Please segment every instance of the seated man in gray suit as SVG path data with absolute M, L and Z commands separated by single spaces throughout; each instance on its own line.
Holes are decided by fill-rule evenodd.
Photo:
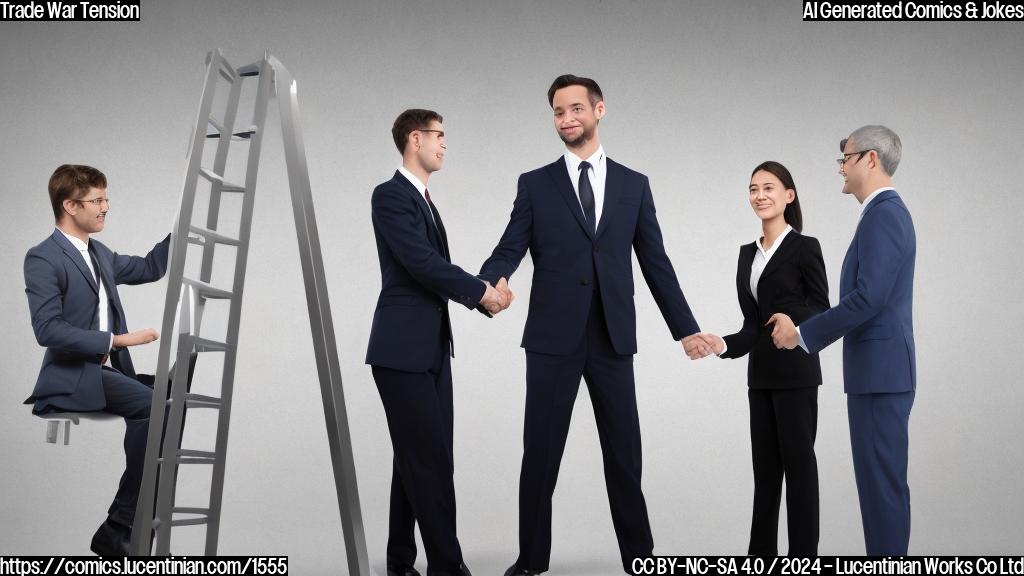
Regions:
M 125 417 L 127 427 L 124 442 L 126 466 L 107 518 L 92 538 L 91 550 L 101 556 L 128 555 L 132 524 L 140 487 L 147 441 L 152 389 L 137 379 L 127 347 L 155 341 L 159 336 L 153 328 L 129 332 L 117 289 L 117 284 L 141 284 L 159 280 L 166 271 L 170 235 L 155 246 L 146 257 L 119 255 L 89 236 L 102 231 L 109 208 L 106 176 L 95 168 L 78 165 L 63 165 L 57 168 L 49 180 L 49 195 L 57 227 L 49 237 L 28 251 L 24 265 L 25 283 L 34 334 L 39 344 L 46 349 L 32 396 L 26 401 L 37 415 L 54 411 L 107 412 Z

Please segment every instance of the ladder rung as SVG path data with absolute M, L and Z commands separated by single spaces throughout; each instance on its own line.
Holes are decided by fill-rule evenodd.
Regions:
M 221 176 L 205 168 L 200 168 L 200 174 L 212 183 L 219 183 L 221 186 L 221 190 L 227 192 L 245 192 L 245 187 L 241 185 L 235 184 L 227 181 Z
M 176 507 L 172 509 L 172 516 L 175 514 L 188 514 L 201 515 L 197 518 L 172 519 L 169 526 L 182 526 L 207 524 L 209 520 L 210 509 L 200 508 Z
M 230 291 L 216 288 L 205 282 L 185 277 L 181 280 L 195 289 L 198 296 L 205 298 L 220 299 L 229 299 L 233 297 L 233 293 Z
M 227 351 L 230 346 L 226 343 L 203 338 L 195 337 L 193 340 L 193 344 L 197 352 L 220 352 Z
M 223 127 L 217 119 L 210 117 L 208 119 L 208 123 L 206 137 L 207 139 L 219 138 L 223 131 Z M 252 125 L 248 129 L 232 133 L 232 137 L 238 140 L 248 140 L 256 133 L 257 129 L 256 125 Z
M 211 116 L 208 117 L 207 134 L 206 133 L 207 138 L 212 138 L 219 137 L 223 130 L 223 125 L 216 117 Z
M 239 240 L 199 226 L 190 225 L 189 230 L 192 233 L 197 234 L 215 242 L 227 245 L 239 246 Z
M 215 453 L 206 451 L 180 449 L 178 452 L 178 464 L 213 464 L 217 458 Z
M 240 67 L 236 69 L 237 74 L 242 77 L 257 76 L 259 75 L 260 68 L 260 64 L 261 63 L 257 62 Z
M 222 404 L 221 398 L 191 393 L 187 393 L 185 397 L 187 407 L 204 408 L 220 408 Z

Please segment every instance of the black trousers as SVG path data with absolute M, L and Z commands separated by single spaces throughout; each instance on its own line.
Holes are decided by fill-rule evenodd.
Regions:
M 819 496 L 817 466 L 814 445 L 816 435 L 818 386 L 784 389 L 748 389 L 754 480 L 754 501 L 748 554 L 759 556 L 778 556 L 778 524 L 783 481 L 785 477 L 789 550 L 790 556 L 816 556 L 819 537 Z
M 456 506 L 453 478 L 453 396 L 451 368 L 447 339 L 442 337 L 443 347 L 439 347 L 434 367 L 427 372 L 411 373 L 372 365 L 372 371 L 385 411 L 394 452 L 387 553 L 387 564 L 399 566 L 413 566 L 416 556 L 414 529 L 418 521 L 428 563 L 428 575 L 455 573 L 464 559 L 456 534 Z
M 635 391 L 632 355 L 618 355 L 611 344 L 599 294 L 595 291 L 586 330 L 576 350 L 568 356 L 555 356 L 526 351 L 526 376 L 527 390 L 524 430 L 524 445 L 519 494 L 519 533 L 520 555 L 516 562 L 519 568 L 546 571 L 549 566 L 551 544 L 552 498 L 581 377 L 586 381 L 593 406 L 603 455 L 605 479 L 614 527 L 623 563 L 626 570 L 634 557 L 651 555 L 653 542 L 644 496 L 641 489 L 641 441 Z

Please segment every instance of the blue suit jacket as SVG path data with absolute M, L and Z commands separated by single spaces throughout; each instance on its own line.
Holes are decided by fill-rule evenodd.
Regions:
M 529 351 L 566 356 L 574 351 L 584 333 L 596 282 L 600 293 L 612 344 L 618 354 L 633 354 L 637 352 L 632 255 L 635 251 L 642 272 L 667 323 L 673 338 L 677 340 L 699 331 L 681 290 L 671 263 L 665 252 L 651 191 L 647 177 L 608 159 L 603 212 L 595 234 L 587 224 L 562 157 L 549 165 L 521 175 L 510 219 L 497 247 L 482 267 L 480 276 L 493 283 L 502 277 L 510 278 L 529 248 L 534 266 L 532 289 L 522 346 Z
M 89 249 L 97 262 L 110 307 L 110 331 L 98 331 L 98 291 L 96 281 L 81 254 L 60 231 L 54 230 L 53 234 L 26 254 L 24 265 L 24 274 L 33 330 L 38 343 L 46 348 L 41 368 L 32 395 L 25 403 L 36 403 L 36 411 L 42 410 L 49 404 L 65 409 L 84 411 L 101 410 L 106 404 L 101 378 L 101 357 L 109 353 L 112 366 L 128 376 L 136 377 L 128 349 L 110 349 L 111 333 L 120 334 L 129 332 L 117 288 L 118 284 L 140 284 L 156 281 L 164 275 L 166 269 L 170 235 L 155 246 L 146 257 L 118 255 L 95 239 L 90 239 Z
M 434 223 L 426 201 L 413 184 L 397 170 L 393 178 L 375 188 L 371 200 L 371 213 L 381 272 L 381 290 L 374 313 L 366 360 L 366 364 L 413 372 L 425 372 L 434 364 L 444 322 L 449 340 L 451 335 L 447 301 L 452 300 L 472 309 L 477 306 L 486 289 L 483 282 L 450 262 L 443 222 Z
M 844 336 L 843 357 L 845 391 L 850 394 L 910 392 L 916 388 L 915 348 L 912 321 L 913 281 L 916 251 L 916 237 L 910 214 L 902 200 L 894 190 L 886 190 L 875 197 L 865 209 L 843 263 L 840 284 L 840 302 L 833 308 L 809 319 L 800 325 L 801 335 L 810 352 L 816 352 Z

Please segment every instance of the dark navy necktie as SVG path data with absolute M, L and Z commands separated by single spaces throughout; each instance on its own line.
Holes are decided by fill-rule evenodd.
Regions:
M 595 200 L 592 186 L 588 174 L 591 164 L 584 160 L 579 166 L 580 172 L 578 183 L 579 196 L 584 215 L 592 231 L 596 230 L 595 213 Z
M 442 253 L 446 260 L 450 262 L 450 257 L 448 249 L 446 233 L 439 213 L 430 198 L 429 191 L 425 189 L 425 198 L 433 216 L 435 226 L 439 233 L 441 239 Z

